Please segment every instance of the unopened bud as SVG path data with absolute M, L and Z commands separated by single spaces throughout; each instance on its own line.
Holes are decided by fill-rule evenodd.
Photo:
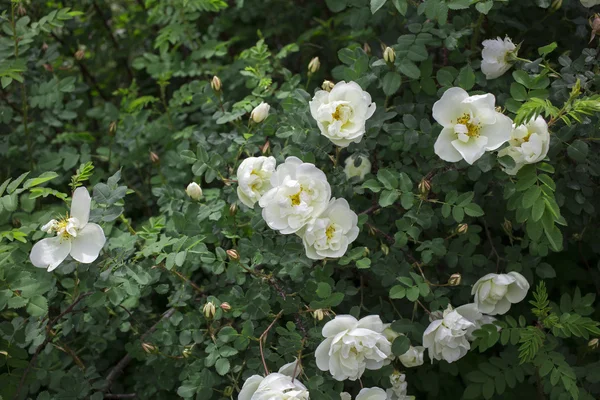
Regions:
M 313 74 L 317 72 L 320 68 L 320 61 L 318 57 L 313 57 L 315 58 L 312 58 L 308 65 L 308 70 L 309 74 Z
M 149 156 L 152 163 L 156 164 L 160 162 L 160 158 L 155 152 L 151 151 Z
M 225 397 L 230 398 L 232 395 L 234 390 L 232 386 L 228 386 L 224 389 L 223 393 Z
M 216 308 L 213 302 L 209 302 L 205 304 L 203 308 L 203 312 L 204 316 L 208 319 L 212 319 L 215 315 L 216 311 Z
M 238 204 L 234 203 L 230 205 L 229 209 L 229 213 L 232 217 L 233 216 L 236 214 L 237 210 L 237 205 Z
M 192 349 L 189 347 L 185 347 L 182 352 L 182 356 L 185 358 L 189 358 L 192 354 Z
M 112 121 L 109 125 L 109 135 L 112 136 L 116 133 L 117 127 L 117 123 L 116 121 Z
M 313 315 L 314 319 L 319 320 L 317 321 L 322 321 L 324 317 L 324 313 L 322 309 L 318 309 L 314 311 L 313 310 Z
M 270 142 L 268 139 L 263 146 L 262 145 L 261 152 L 262 154 L 266 154 L 269 151 L 270 147 Z
M 259 123 L 263 121 L 268 117 L 270 109 L 270 105 L 264 102 L 262 102 L 252 110 L 250 117 L 255 123 Z
M 216 92 L 217 92 L 221 91 L 222 85 L 222 83 L 219 77 L 215 75 L 212 79 L 211 82 L 211 88 Z
M 44 69 L 49 72 L 53 72 L 54 70 L 51 64 L 46 63 L 44 64 L 43 65 Z
M 240 256 L 238 251 L 234 249 L 230 249 L 226 251 L 226 252 L 230 260 L 236 261 L 240 259 Z
M 384 51 L 383 56 L 384 60 L 388 63 L 393 64 L 395 60 L 396 56 L 394 49 L 390 47 L 386 47 Z
M 43 50 L 41 51 L 45 51 L 44 52 L 48 50 L 49 47 L 47 43 L 44 42 L 41 49 Z
M 82 60 L 85 56 L 85 50 L 83 49 L 79 49 L 75 54 L 75 58 L 78 60 Z
M 157 353 L 158 351 L 157 347 L 156 347 L 151 344 L 144 342 L 143 342 L 141 346 L 146 353 L 151 354 Z
M 503 228 L 507 234 L 513 233 L 512 232 L 512 224 L 510 220 L 506 220 L 506 218 L 502 225 Z
M 220 307 L 224 312 L 226 312 L 230 311 L 232 307 L 230 305 L 228 302 L 225 302 L 221 304 Z
M 599 339 L 598 338 L 594 338 L 588 342 L 588 347 L 593 350 L 597 349 L 599 347 L 600 343 Z
M 599 34 L 600 30 L 600 15 L 596 13 L 594 16 L 589 19 L 589 24 L 592 30 L 591 33 L 591 37 L 589 43 L 591 43 L 595 37 L 595 36 Z
M 363 49 L 366 54 L 371 54 L 371 48 L 370 46 L 366 41 L 363 45 Z
M 197 183 L 193 182 L 191 182 L 187 187 L 185 191 L 188 196 L 192 199 L 197 201 L 201 198 L 203 193 L 201 188 Z
M 25 7 L 20 3 L 17 9 L 17 13 L 21 16 L 23 16 L 27 14 Z
M 419 192 L 423 195 L 424 195 L 428 194 L 431 189 L 431 185 L 430 181 L 426 180 L 427 179 L 422 179 L 418 185 Z
M 459 273 L 454 273 L 456 274 L 452 274 L 450 278 L 448 280 L 448 284 L 451 286 L 456 286 L 460 285 L 462 278 L 461 274 Z
M 381 245 L 381 249 L 383 253 L 387 256 L 389 253 L 389 248 L 386 244 L 382 243 Z
M 328 92 L 330 92 L 334 87 L 336 85 L 332 82 L 328 80 L 324 80 L 321 87 L 322 87 L 322 89 Z
M 458 225 L 457 229 L 457 233 L 460 234 L 466 234 L 468 231 L 468 224 L 464 223 L 462 223 Z
M 562 6 L 563 0 L 553 0 L 553 1 L 550 8 L 552 11 L 556 11 L 560 9 Z

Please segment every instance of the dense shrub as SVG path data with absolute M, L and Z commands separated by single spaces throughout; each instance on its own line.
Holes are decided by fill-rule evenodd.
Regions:
M 591 0 L 85 0 L 75 1 L 5 0 L 2 9 L 0 48 L 0 184 L 0 399 L 177 398 L 263 400 L 283 399 L 356 400 L 535 398 L 592 400 L 600 397 L 600 313 L 594 303 L 600 290 L 600 158 L 599 17 Z

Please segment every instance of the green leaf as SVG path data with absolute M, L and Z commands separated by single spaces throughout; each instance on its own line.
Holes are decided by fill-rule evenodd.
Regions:
M 42 173 L 40 176 L 32 179 L 28 179 L 24 184 L 23 187 L 26 189 L 37 186 L 41 184 L 51 180 L 59 176 L 56 172 L 50 171 Z
M 588 154 L 589 150 L 589 146 L 586 142 L 579 140 L 575 140 L 567 149 L 567 153 L 570 158 L 579 163 L 584 162 Z
M 528 97 L 526 88 L 522 85 L 518 83 L 514 82 L 513 82 L 510 87 L 510 91 L 511 95 L 515 100 L 520 101 L 526 101 Z
M 469 7 L 471 3 L 471 0 L 448 0 L 446 3 L 449 9 L 454 10 L 458 10 L 470 8 Z
M 493 0 L 485 0 L 487 1 L 483 1 L 476 4 L 476 9 L 481 13 L 487 15 L 493 6 Z
M 538 197 L 535 201 L 533 205 L 531 214 L 532 218 L 532 220 L 536 222 L 540 220 L 544 212 L 545 208 L 545 202 L 543 198 L 544 197 Z
M 395 175 L 390 171 L 386 169 L 380 169 L 377 174 L 377 179 L 383 184 L 385 188 L 389 190 L 398 188 L 398 181 Z
M 452 210 L 452 215 L 455 221 L 458 223 L 462 222 L 464 218 L 464 215 L 465 213 L 463 208 L 458 206 L 454 206 Z
M 228 359 L 226 358 L 221 358 L 217 360 L 215 364 L 215 368 L 218 374 L 222 376 L 224 376 L 229 372 L 230 368 L 230 363 Z
M 384 93 L 388 96 L 390 96 L 397 92 L 400 87 L 402 82 L 402 78 L 399 73 L 390 71 L 384 77 L 382 81 L 383 89 Z
M 529 208 L 533 206 L 534 204 L 538 199 L 542 193 L 542 191 L 540 187 L 536 185 L 535 185 L 529 188 L 523 195 L 522 202 L 522 206 L 525 208 Z
M 399 191 L 395 190 L 384 190 L 381 194 L 379 200 L 379 205 L 382 207 L 387 207 L 393 205 L 399 197 L 400 193 Z
M 400 356 L 406 353 L 409 349 L 411 344 L 409 339 L 406 335 L 403 335 L 396 337 L 392 343 L 392 351 L 394 355 L 399 356 Z
M 419 296 L 420 292 L 418 287 L 416 286 L 411 286 L 413 287 L 409 287 L 406 292 L 406 297 L 409 301 L 413 302 L 417 300 Z
M 392 0 L 392 2 L 400 14 L 404 16 L 406 15 L 408 8 L 408 0 Z
M 326 298 L 330 296 L 332 291 L 331 286 L 327 283 L 323 282 L 319 282 L 317 286 L 317 288 L 316 292 L 318 296 L 322 298 Z
M 389 294 L 390 298 L 395 299 L 401 299 L 405 297 L 406 295 L 406 288 L 402 285 L 394 285 L 390 290 Z
M 549 54 L 554 51 L 557 47 L 558 46 L 556 42 L 553 42 L 545 46 L 543 46 L 538 48 L 538 54 L 543 57 Z
M 370 6 L 372 14 L 376 13 L 376 12 L 384 6 L 387 1 L 388 0 L 371 0 Z
M 45 315 L 48 311 L 48 303 L 45 297 L 38 295 L 30 298 L 26 310 L 31 316 L 36 317 L 40 317 Z
M 471 204 L 467 204 L 464 208 L 464 212 L 469 216 L 474 217 L 479 217 L 484 215 L 484 212 L 482 208 L 478 205 L 474 203 L 469 203 Z
M 465 65 L 460 71 L 456 81 L 457 85 L 466 90 L 472 89 L 475 83 L 475 75 L 473 70 L 470 65 Z
M 405 58 L 400 62 L 399 67 L 399 68 L 402 73 L 410 78 L 415 79 L 419 79 L 421 74 L 421 70 L 417 67 L 415 63 L 407 58 Z

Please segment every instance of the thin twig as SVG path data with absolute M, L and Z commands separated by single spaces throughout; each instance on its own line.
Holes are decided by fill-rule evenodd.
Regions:
M 269 371 L 264 357 L 263 346 L 263 341 L 266 337 L 271 328 L 273 327 L 275 323 L 281 316 L 283 312 L 284 311 L 280 311 L 276 316 L 275 318 L 259 338 L 259 345 L 261 357 L 265 372 L 265 376 L 269 374 Z
M 423 309 L 425 311 L 430 315 L 432 315 L 430 311 L 417 299 L 416 301 Z
M 498 274 L 499 270 L 500 262 L 501 258 L 498 253 L 494 245 L 489 229 L 485 220 L 483 220 L 484 228 L 486 232 L 486 235 L 490 244 L 492 248 L 492 253 L 495 254 L 496 258 L 496 271 Z

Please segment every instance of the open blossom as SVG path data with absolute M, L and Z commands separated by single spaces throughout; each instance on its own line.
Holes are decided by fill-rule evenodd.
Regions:
M 48 233 L 56 233 L 56 237 L 43 239 L 37 242 L 33 247 L 30 254 L 30 259 L 33 265 L 39 268 L 47 268 L 49 272 L 54 270 L 69 254 L 74 259 L 82 263 L 91 263 L 96 260 L 106 240 L 102 227 L 94 223 L 88 223 L 91 202 L 91 198 L 86 188 L 81 187 L 74 190 L 71 206 L 70 216 L 58 221 L 54 219 L 45 224 L 41 229 Z
M 472 327 L 467 328 L 466 336 L 469 341 L 472 341 L 476 338 L 473 334 L 474 331 L 480 329 L 484 325 L 488 324 L 492 324 L 497 319 L 493 317 L 485 314 L 480 311 L 475 303 L 469 303 L 456 308 L 456 311 L 460 314 L 466 319 L 473 323 Z M 497 327 L 498 331 L 502 328 Z
M 547 124 L 543 117 L 539 116 L 522 125 L 513 128 L 509 142 L 509 146 L 501 150 L 498 154 L 498 157 L 509 156 L 515 161 L 515 167 L 510 169 L 506 169 L 505 172 L 511 175 L 515 175 L 525 164 L 531 164 L 536 163 L 544 159 L 548 153 L 550 142 L 550 136 Z
M 379 316 L 373 315 L 358 320 L 350 315 L 339 315 L 323 326 L 322 335 L 326 338 L 317 348 L 315 353 L 317 366 L 321 371 L 329 371 L 335 380 L 342 381 L 346 379 L 355 380 L 359 379 L 366 369 L 376 370 L 390 363 L 391 344 L 382 333 L 384 326 Z
M 320 260 L 326 258 L 338 258 L 343 256 L 346 252 L 350 244 L 357 238 L 359 231 L 357 224 L 358 220 L 357 214 L 351 210 L 346 199 L 334 199 L 330 201 L 328 206 L 321 215 L 307 224 L 298 234 L 302 237 L 303 244 L 305 248 L 307 257 L 314 260 Z
M 331 91 L 319 90 L 309 103 L 312 117 L 316 120 L 321 133 L 337 146 L 346 147 L 352 142 L 359 143 L 365 132 L 365 122 L 375 113 L 376 105 L 372 102 L 370 94 L 365 91 L 355 82 L 347 82 L 341 81 L 336 84 Z
M 348 180 L 354 177 L 358 177 L 362 181 L 369 172 L 370 174 L 372 165 L 370 161 L 366 156 L 362 155 L 357 156 L 353 155 L 345 159 L 345 165 L 344 172 Z M 357 160 L 359 160 L 356 166 Z
M 263 194 L 271 188 L 270 178 L 275 170 L 276 165 L 276 161 L 274 157 L 267 157 L 261 156 L 259 157 L 249 157 L 243 160 L 238 168 L 237 173 L 238 184 L 237 191 L 238 197 L 242 203 L 251 208 L 261 198 Z
M 398 357 L 400 361 L 405 367 L 409 368 L 418 366 L 423 365 L 424 361 L 424 354 L 425 348 L 422 346 L 415 346 L 417 347 L 410 346 L 408 351 Z
M 296 232 L 309 222 L 320 215 L 328 206 L 331 195 L 331 189 L 325 174 L 312 164 L 303 162 L 295 157 L 288 157 L 283 164 L 279 165 L 271 177 L 270 181 L 272 188 L 265 193 L 259 200 L 259 205 L 263 207 L 262 216 L 271 229 L 277 230 L 283 234 L 290 234 Z
M 296 368 L 296 361 L 285 365 L 280 369 L 278 373 L 271 373 L 265 377 L 258 375 L 253 375 L 246 380 L 238 396 L 238 400 L 309 400 L 309 393 L 307 389 L 297 378 L 300 373 L 300 368 Z
M 467 339 L 467 330 L 475 325 L 467 320 L 449 305 L 443 313 L 442 319 L 433 320 L 423 334 L 423 346 L 428 349 L 431 360 L 445 360 L 450 363 L 454 362 L 463 357 L 467 353 L 470 348 L 470 344 Z
M 512 122 L 510 118 L 496 111 L 495 106 L 495 97 L 491 94 L 469 96 L 465 90 L 454 87 L 447 90 L 439 100 L 433 105 L 433 117 L 443 128 L 434 146 L 435 153 L 442 159 L 449 162 L 457 162 L 463 159 L 471 165 L 476 161 L 487 151 L 495 150 L 510 139 L 512 127 Z
M 504 314 L 510 309 L 511 305 L 520 302 L 525 298 L 530 286 L 527 280 L 520 274 L 516 272 L 511 272 L 507 274 L 488 274 L 478 280 L 474 285 L 471 294 L 475 295 L 474 301 L 480 311 L 490 315 Z
M 488 80 L 498 78 L 506 72 L 512 67 L 513 62 L 510 58 L 510 56 L 517 52 L 517 48 L 513 43 L 510 38 L 506 37 L 504 40 L 500 38 L 487 40 L 483 41 L 483 44 L 481 70 L 485 75 Z

